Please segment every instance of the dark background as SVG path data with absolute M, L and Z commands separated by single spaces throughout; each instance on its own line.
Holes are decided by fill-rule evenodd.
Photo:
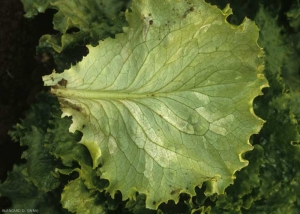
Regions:
M 24 117 L 26 111 L 34 100 L 36 94 L 44 89 L 41 76 L 51 73 L 54 65 L 48 57 L 36 55 L 35 48 L 38 44 L 39 39 L 42 35 L 53 31 L 52 20 L 54 12 L 48 11 L 31 20 L 23 17 L 24 13 L 23 6 L 20 0 L 0 0 L 0 90 L 0 182 L 3 182 L 7 176 L 7 171 L 11 170 L 14 163 L 20 163 L 22 149 L 18 143 L 12 142 L 7 133 L 20 119 Z M 9 202 L 6 198 L 0 196 L 0 208 L 6 207 Z

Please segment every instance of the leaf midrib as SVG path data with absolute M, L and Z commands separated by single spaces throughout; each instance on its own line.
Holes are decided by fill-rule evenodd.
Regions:
M 121 91 L 104 91 L 92 90 L 78 89 L 58 88 L 57 89 L 53 88 L 52 87 L 51 92 L 51 93 L 59 97 L 65 97 L 65 98 L 69 97 L 73 99 L 73 98 L 86 99 L 106 99 L 110 100 L 127 99 L 147 98 L 151 97 L 160 96 L 165 96 L 171 93 L 159 93 L 155 92 L 143 93 L 119 92 Z

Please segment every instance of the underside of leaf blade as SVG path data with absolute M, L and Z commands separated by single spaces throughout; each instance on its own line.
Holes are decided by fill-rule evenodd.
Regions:
M 124 33 L 116 35 L 115 39 L 109 38 L 100 43 L 98 47 L 89 47 L 89 55 L 80 63 L 61 74 L 56 73 L 43 77 L 46 86 L 52 86 L 51 92 L 59 97 L 63 115 L 73 116 L 73 123 L 69 129 L 72 133 L 78 130 L 83 132 L 81 143 L 87 146 L 93 159 L 94 167 L 100 166 L 101 178 L 109 180 L 110 184 L 106 190 L 113 195 L 118 189 L 122 192 L 123 200 L 133 197 L 134 190 L 147 195 L 146 207 L 154 209 L 161 203 L 170 200 L 178 201 L 178 195 L 183 192 L 195 195 L 194 188 L 206 182 L 206 194 L 223 193 L 225 188 L 233 181 L 235 172 L 248 164 L 241 158 L 241 154 L 252 149 L 248 138 L 259 131 L 264 122 L 254 115 L 252 108 L 253 99 L 261 93 L 261 89 L 267 86 L 267 81 L 261 73 L 263 68 L 262 50 L 257 46 L 258 30 L 254 23 L 247 19 L 239 26 L 232 26 L 225 21 L 231 11 L 228 6 L 222 11 L 201 1 L 170 1 L 156 0 L 146 1 L 138 0 L 132 2 L 132 12 L 126 14 L 129 27 L 124 29 Z

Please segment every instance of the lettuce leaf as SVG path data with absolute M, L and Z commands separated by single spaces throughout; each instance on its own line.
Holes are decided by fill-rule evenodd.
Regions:
M 21 0 L 23 4 L 26 13 L 24 17 L 31 18 L 39 13 L 43 13 L 48 9 L 56 10 L 53 20 L 53 27 L 56 33 L 54 34 L 46 34 L 41 37 L 37 49 L 37 53 L 49 53 L 53 58 L 55 62 L 57 70 L 62 71 L 78 61 L 80 61 L 85 51 L 81 46 L 88 44 L 97 45 L 98 41 L 110 36 L 113 36 L 117 33 L 122 32 L 122 27 L 126 25 L 126 22 L 124 18 L 124 10 L 128 7 L 130 0 L 75 0 L 71 1 L 65 0 Z
M 247 161 L 241 158 L 241 154 L 252 149 L 248 138 L 259 131 L 264 122 L 253 114 L 252 100 L 261 93 L 261 89 L 267 86 L 267 82 L 262 73 L 263 67 L 262 49 L 257 46 L 258 29 L 253 22 L 247 19 L 239 26 L 233 26 L 226 22 L 226 18 L 232 13 L 228 6 L 222 11 L 201 1 L 192 1 L 172 2 L 159 0 L 153 1 L 136 1 L 132 2 L 132 12 L 127 12 L 126 17 L 129 24 L 122 34 L 118 34 L 115 39 L 109 38 L 100 43 L 98 47 L 89 47 L 89 55 L 80 63 L 61 74 L 56 73 L 43 77 L 46 86 L 52 86 L 51 92 L 58 96 L 64 116 L 73 116 L 73 122 L 69 129 L 72 133 L 78 130 L 84 133 L 80 143 L 85 145 L 91 153 L 94 168 L 100 166 L 101 178 L 109 180 L 109 186 L 104 189 L 113 195 L 120 190 L 124 200 L 134 197 L 136 191 L 147 195 L 146 208 L 156 209 L 160 203 L 171 199 L 178 203 L 178 195 L 183 192 L 194 195 L 196 186 L 206 183 L 206 195 L 225 193 L 224 189 L 234 180 L 234 172 L 247 165 Z
M 26 12 L 25 17 L 29 18 L 47 10 L 45 9 L 54 9 L 58 11 L 54 16 L 53 24 L 55 30 L 59 31 L 63 35 L 43 35 L 40 40 L 40 45 L 45 46 L 45 43 L 50 44 L 56 52 L 61 52 L 66 48 L 83 42 L 87 42 L 96 45 L 100 39 L 113 35 L 121 31 L 121 29 L 125 24 L 123 20 L 123 13 L 120 11 L 126 7 L 127 1 L 113 0 L 87 0 L 77 0 L 73 1 L 57 0 L 22 0 L 23 5 Z M 76 32 L 69 33 L 67 32 L 73 29 Z
M 26 171 L 26 165 L 15 165 L 12 171 L 8 173 L 8 178 L 4 183 L 0 185 L 0 196 L 4 195 L 9 197 L 12 201 L 12 206 L 8 209 L 3 209 L 2 208 L 2 212 L 7 213 L 13 212 L 8 210 L 16 209 L 14 213 L 23 213 L 27 211 L 27 209 L 34 209 L 36 212 L 48 214 L 54 213 L 67 214 L 71 214 L 66 210 L 61 208 L 61 204 L 59 202 L 59 197 L 54 192 L 50 192 L 46 193 L 40 190 L 31 182 L 30 177 L 24 175 L 24 171 Z
M 100 196 L 95 192 L 89 191 L 82 180 L 80 179 L 75 179 L 77 180 L 70 181 L 66 186 L 62 194 L 62 206 L 72 212 L 78 213 L 95 214 L 93 213 L 102 214 L 106 214 L 107 210 L 104 205 L 104 200 L 98 197 Z M 69 199 L 71 198 L 72 200 Z
M 25 208 L 36 209 L 43 213 L 70 213 L 61 207 L 62 203 L 70 211 L 75 210 L 71 203 L 79 203 L 74 198 L 66 203 L 60 198 L 74 193 L 74 189 L 68 194 L 69 187 L 78 184 L 78 193 L 82 194 L 81 199 L 92 194 L 93 196 L 97 197 L 96 204 L 101 206 L 104 211 L 104 204 L 107 200 L 104 194 L 99 192 L 107 185 L 107 181 L 99 179 L 96 170 L 92 168 L 92 163 L 90 155 L 86 147 L 77 143 L 81 138 L 80 132 L 70 133 L 67 128 L 72 122 L 70 118 L 60 118 L 61 112 L 56 98 L 44 92 L 37 97 L 36 102 L 27 113 L 26 118 L 16 125 L 13 130 L 9 133 L 15 141 L 19 141 L 21 145 L 27 147 L 22 156 L 27 162 L 19 166 L 15 165 L 11 173 L 9 172 L 7 180 L 0 184 L 0 196 L 6 196 L 10 198 L 12 202 L 12 208 L 19 209 Z M 87 213 L 82 210 L 86 204 L 83 202 L 83 207 L 77 206 L 76 209 L 83 213 Z M 89 202 L 90 209 L 93 204 Z M 79 186 L 81 184 L 86 186 Z

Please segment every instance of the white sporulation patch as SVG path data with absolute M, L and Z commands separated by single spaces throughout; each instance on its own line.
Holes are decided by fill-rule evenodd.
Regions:
M 173 125 L 177 129 L 184 133 L 190 134 L 194 134 L 194 130 L 193 126 L 186 121 L 179 117 L 165 105 L 163 104 L 162 103 L 160 107 L 157 111 L 157 113 L 161 115 L 161 117 L 169 123 Z
M 203 102 L 204 105 L 208 104 L 210 101 L 209 97 L 206 95 L 198 92 L 194 92 L 194 95 L 202 102 Z
M 219 134 L 225 136 L 230 132 L 227 130 L 231 128 L 230 125 L 235 122 L 234 121 L 235 118 L 233 114 L 231 114 L 225 117 L 215 121 L 211 124 L 209 129 L 217 134 Z M 229 128 L 224 128 L 227 127 Z
M 137 124 L 143 129 L 146 136 L 150 141 L 155 142 L 160 145 L 164 144 L 163 143 L 162 140 L 158 137 L 147 118 L 140 108 L 137 104 L 131 101 L 125 100 L 123 100 L 119 102 L 121 102 L 125 105 L 130 112 L 131 114 L 134 118 Z M 143 139 L 142 138 L 137 142 L 139 148 L 143 148 L 145 143 L 147 142 L 147 138 Z
M 209 129 L 211 131 L 217 134 L 219 134 L 225 136 L 226 136 L 227 132 L 228 131 L 224 128 L 213 124 L 210 124 Z
M 108 144 L 109 152 L 110 154 L 114 154 L 115 153 L 117 149 L 117 145 L 115 139 L 111 136 L 109 136 Z
M 211 113 L 207 108 L 203 107 L 200 107 L 195 109 L 203 118 L 209 122 L 211 122 Z

